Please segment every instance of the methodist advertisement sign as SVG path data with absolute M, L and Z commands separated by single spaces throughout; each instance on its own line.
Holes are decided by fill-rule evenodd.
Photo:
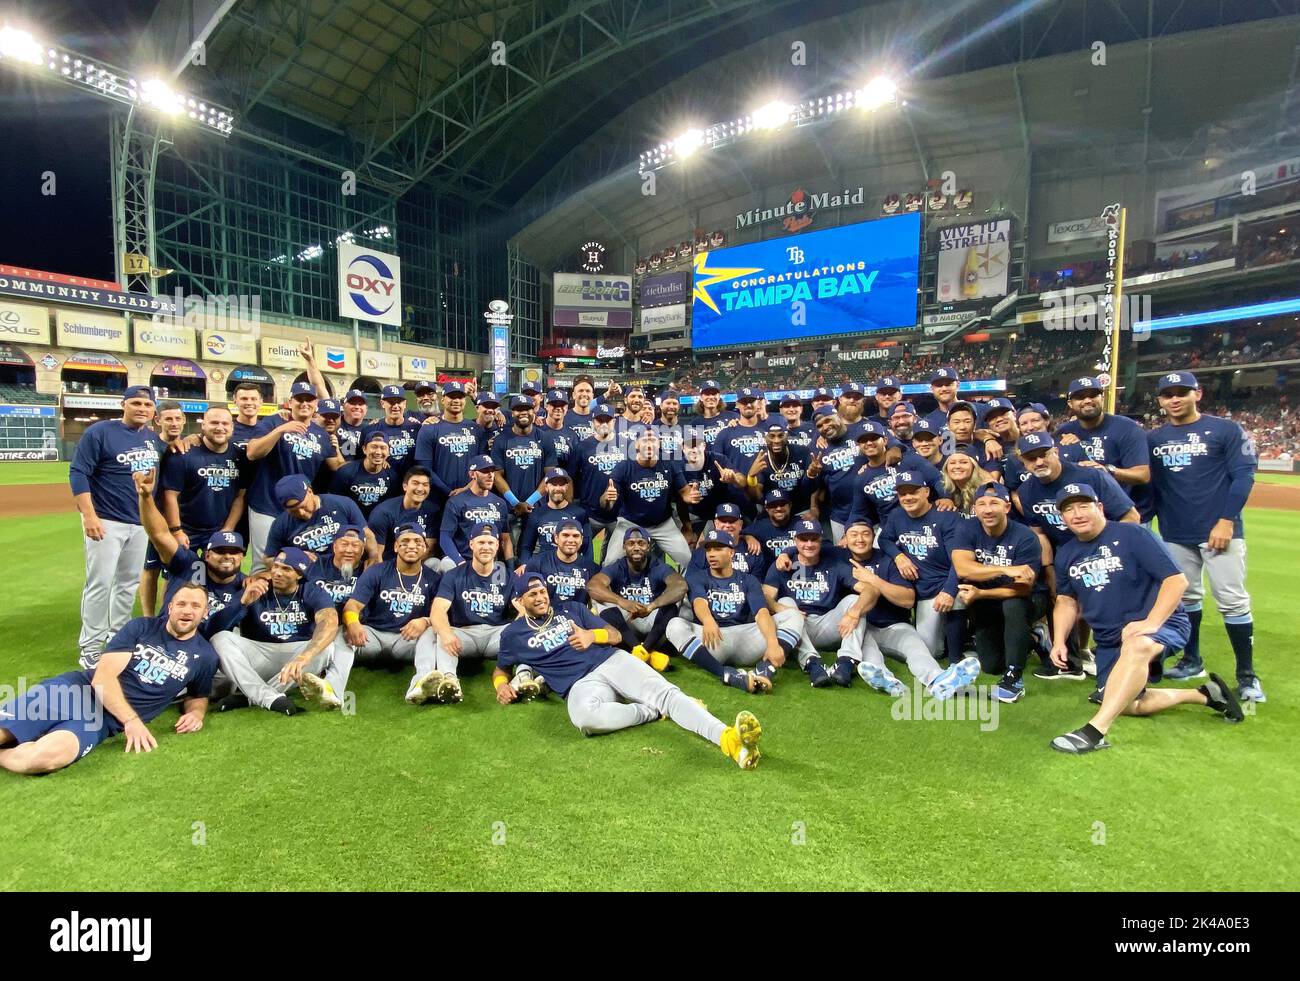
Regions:
M 911 213 L 792 237 L 753 243 L 694 255 L 693 304 L 692 308 L 693 348 L 714 348 L 827 335 L 913 327 L 916 323 L 921 214 Z

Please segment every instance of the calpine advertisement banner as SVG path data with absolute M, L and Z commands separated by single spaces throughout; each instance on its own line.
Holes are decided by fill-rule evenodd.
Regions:
M 1003 219 L 970 225 L 943 227 L 939 231 L 936 301 L 942 303 L 1004 296 L 1007 292 L 1010 257 L 1010 219 Z
M 632 305 L 632 279 L 630 275 L 610 274 L 587 274 L 555 273 L 553 280 L 553 308 L 609 309 L 614 310 L 630 309 Z
M 680 272 L 647 278 L 642 281 L 639 288 L 640 303 L 643 308 L 663 306 L 685 303 L 690 291 L 688 273 Z
M 57 344 L 62 347 L 87 348 L 94 350 L 125 352 L 129 351 L 129 338 L 124 315 L 64 310 L 57 310 L 56 315 L 56 328 Z
M 401 327 L 402 315 L 400 259 L 397 255 L 381 252 L 352 243 L 339 243 L 338 248 L 338 283 L 340 316 Z
M 138 317 L 133 324 L 135 353 L 171 357 L 193 358 L 195 354 L 195 331 L 189 327 L 163 326 Z

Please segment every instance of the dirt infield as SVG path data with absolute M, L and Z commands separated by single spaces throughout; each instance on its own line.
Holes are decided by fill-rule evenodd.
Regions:
M 0 518 L 40 515 L 75 511 L 72 495 L 68 484 L 50 484 L 22 485 L 0 487 Z M 1257 483 L 1254 487 L 1249 503 L 1253 507 L 1284 510 L 1300 511 L 1300 486 L 1282 486 Z

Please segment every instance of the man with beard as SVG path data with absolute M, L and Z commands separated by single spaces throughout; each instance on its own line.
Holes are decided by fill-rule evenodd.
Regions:
M 365 528 L 357 525 L 349 525 L 342 528 L 332 544 L 328 553 L 320 556 L 308 571 L 306 578 L 309 583 L 329 594 L 341 616 L 345 602 L 351 598 L 356 581 L 362 569 L 366 552 Z
M 686 482 L 683 470 L 660 458 L 657 438 L 652 431 L 646 431 L 636 440 L 634 458 L 620 462 L 614 469 L 610 481 L 617 495 L 618 520 L 613 530 L 603 564 L 609 566 L 623 555 L 622 539 L 626 531 L 635 525 L 646 529 L 656 544 L 681 568 L 690 560 L 690 551 L 682 532 L 672 519 L 672 509 L 677 499 L 687 505 L 699 502 L 699 492 Z
M 450 498 L 443 512 L 439 541 L 444 557 L 437 567 L 444 573 L 470 558 L 468 531 L 485 523 L 495 528 L 500 541 L 501 559 L 507 562 L 513 562 L 513 544 L 509 535 L 509 504 L 492 490 L 495 483 L 497 467 L 490 456 L 480 455 L 469 460 L 469 486 L 467 490 Z
M 392 536 L 398 526 L 412 524 L 418 526 L 426 538 L 428 551 L 432 555 L 435 535 L 441 526 L 443 508 L 430 499 L 431 475 L 424 467 L 413 466 L 406 474 L 402 482 L 403 496 L 391 498 L 375 508 L 367 524 L 373 535 L 373 544 L 368 544 L 371 563 L 386 561 L 394 557 L 394 540 Z
M 521 568 L 531 557 L 555 550 L 555 534 L 562 521 L 576 521 L 583 529 L 587 529 L 587 512 L 583 506 L 573 502 L 573 482 L 567 471 L 557 467 L 547 471 L 544 485 L 547 497 L 526 517 L 520 538 L 518 563 Z M 584 546 L 589 554 L 591 549 L 590 535 L 584 531 Z
M 407 399 L 402 387 L 397 384 L 383 387 L 380 400 L 383 413 L 382 418 L 367 426 L 363 433 L 363 444 L 376 432 L 382 433 L 388 441 L 389 451 L 389 464 L 399 475 L 403 475 L 415 462 L 416 441 L 421 429 L 421 423 L 407 417 Z
M 858 444 L 855 439 L 849 438 L 847 426 L 832 407 L 824 406 L 815 411 L 814 418 L 822 447 L 812 461 L 812 467 L 817 471 L 826 500 L 826 509 L 821 512 L 825 515 L 828 511 L 834 542 L 839 543 L 856 504 L 855 492 L 857 488 L 855 477 L 861 462 Z
M 761 582 L 766 571 L 767 561 L 760 542 L 754 535 L 744 532 L 744 514 L 735 504 L 724 503 L 717 506 L 712 521 L 712 527 L 729 535 L 737 544 L 732 560 L 733 567 L 737 572 L 748 573 Z M 707 550 L 702 541 L 693 552 L 687 568 L 702 572 L 708 569 Z
M 1022 436 L 1037 433 L 1052 433 L 1051 415 L 1042 403 L 1030 403 L 1020 408 L 1017 418 L 1015 430 Z M 1004 455 L 1004 483 L 1013 494 L 1031 474 L 1024 465 L 1017 448 L 1013 445 L 1012 450 Z M 1080 463 L 1089 458 L 1078 442 L 1056 445 L 1061 462 Z M 1013 510 L 1013 520 L 1023 520 L 1023 515 Z
M 774 489 L 767 492 L 764 498 L 764 506 L 765 514 L 750 526 L 748 533 L 760 543 L 765 567 L 769 567 L 784 550 L 793 546 L 795 516 L 789 495 L 779 489 Z
M 275 489 L 276 500 L 283 509 L 274 522 L 267 539 L 267 554 L 279 552 L 285 546 L 295 546 L 311 554 L 313 560 L 326 552 L 343 527 L 350 525 L 364 525 L 365 519 L 357 505 L 349 498 L 334 494 L 317 495 L 300 475 L 289 475 L 278 482 Z
M 211 535 L 220 530 L 234 530 L 243 516 L 245 487 L 249 467 L 239 449 L 230 443 L 234 417 L 224 405 L 212 405 L 204 412 L 199 443 L 184 453 L 168 453 L 163 457 L 159 478 L 163 492 L 159 508 L 180 544 L 200 553 Z
M 837 413 L 848 429 L 850 438 L 856 437 L 865 422 L 864 412 L 865 406 L 865 390 L 861 384 L 851 380 L 843 385 L 837 401 Z
M 661 396 L 659 406 L 659 421 L 653 428 L 659 439 L 661 456 L 679 465 L 682 463 L 682 447 L 685 433 L 685 429 L 680 420 L 680 403 L 677 394 L 670 391 Z
M 623 412 L 619 418 L 619 428 L 631 434 L 638 433 L 644 426 L 643 413 L 646 406 L 645 393 L 640 387 L 632 387 L 624 392 L 624 401 Z
M 954 368 L 945 367 L 935 370 L 930 380 L 931 393 L 937 407 L 925 416 L 937 431 L 944 431 L 948 424 L 948 413 L 957 399 L 957 393 L 960 381 L 958 374 Z
M 599 569 L 588 554 L 583 554 L 584 530 L 576 521 L 566 520 L 559 525 L 555 535 L 555 551 L 534 556 L 527 564 L 525 570 L 529 573 L 540 575 L 552 592 L 557 603 L 572 601 L 584 606 L 589 604 L 588 584 Z
M 581 375 L 575 380 L 572 390 L 573 405 L 569 407 L 565 415 L 565 426 L 576 434 L 580 442 L 593 438 L 592 404 L 594 397 L 594 386 L 589 375 Z
M 510 405 L 513 424 L 510 430 L 499 435 L 493 444 L 491 455 L 498 468 L 495 487 L 497 493 L 509 503 L 520 523 L 542 498 L 545 472 L 556 466 L 553 445 L 542 438 L 535 425 L 535 410 L 533 401 L 523 394 L 512 399 Z
M 437 389 L 435 384 L 427 380 L 423 380 L 416 383 L 414 390 L 419 411 L 418 415 L 410 417 L 415 421 L 431 425 L 437 422 L 439 418 Z
M 683 577 L 651 554 L 651 540 L 645 529 L 634 526 L 624 536 L 625 556 L 594 575 L 588 585 L 589 593 L 601 618 L 618 629 L 622 639 L 620 646 L 659 671 L 665 670 L 669 662 L 668 655 L 661 650 L 669 623 L 679 612 L 680 603 L 688 591 Z
M 339 403 L 332 399 L 320 399 L 318 405 L 315 420 L 328 435 L 332 446 L 338 457 L 347 462 L 342 453 L 342 445 L 338 436 L 341 425 L 341 409 Z M 322 467 L 311 483 L 313 488 L 317 493 L 326 493 L 333 486 L 335 471 Z
M 614 434 L 615 413 L 609 405 L 603 403 L 594 407 L 589 416 L 592 436 L 579 442 L 573 453 L 575 468 L 573 475 L 577 493 L 577 501 L 587 510 L 590 533 L 593 544 L 597 534 L 604 533 L 607 548 L 610 530 L 618 519 L 614 506 L 618 498 L 616 491 L 611 491 L 613 469 L 626 457 L 625 445 Z
M 468 463 L 472 457 L 485 453 L 486 434 L 482 427 L 464 417 L 466 394 L 459 382 L 448 382 L 444 387 L 442 417 L 438 420 L 422 426 L 416 440 L 415 463 L 430 470 L 433 489 L 443 499 L 448 499 L 465 487 L 469 479 Z
M 757 477 L 751 485 L 751 468 L 765 446 L 764 432 L 769 426 L 759 418 L 766 406 L 764 393 L 759 389 L 747 387 L 737 392 L 737 406 L 739 418 L 725 427 L 713 442 L 714 451 L 736 474 L 731 500 L 741 506 L 747 515 L 755 514 L 754 502 L 747 491 L 750 486 L 757 487 Z
M 546 401 L 546 412 L 544 422 L 540 427 L 540 436 L 550 443 L 556 466 L 571 471 L 573 466 L 573 453 L 579 441 L 577 435 L 566 426 L 565 421 L 568 405 L 568 398 L 562 390 L 554 389 L 548 395 Z
M 899 442 L 904 449 L 908 449 L 914 436 L 915 425 L 918 421 L 914 405 L 909 401 L 897 401 L 891 409 L 888 426 L 895 440 Z M 928 430 L 941 435 L 946 427 L 946 419 L 943 425 L 936 427 L 927 418 Z
M 372 431 L 365 444 L 363 458 L 346 464 L 335 472 L 331 490 L 332 494 L 346 497 L 353 501 L 367 520 L 378 505 L 396 494 L 399 484 L 398 474 L 388 463 L 388 441 L 382 432 Z
M 505 432 L 505 422 L 504 415 L 500 410 L 500 402 L 494 394 L 489 392 L 478 395 L 475 400 L 476 406 L 476 416 L 474 422 L 479 430 L 479 448 L 481 452 L 490 454 L 498 436 Z
M 335 434 L 338 440 L 341 454 L 348 461 L 355 461 L 363 454 L 362 432 L 368 408 L 367 394 L 359 389 L 352 389 L 347 392 L 342 404 L 342 418 Z
M 701 433 L 688 428 L 683 446 L 683 475 L 688 485 L 694 488 L 699 495 L 698 502 L 688 505 L 687 521 L 683 522 L 682 531 L 689 547 L 694 548 L 697 541 L 697 534 L 712 517 L 719 505 L 729 500 L 735 477 L 734 473 L 717 458 Z
M 769 610 L 758 578 L 734 569 L 732 560 L 736 542 L 728 533 L 713 528 L 703 536 L 707 569 L 688 569 L 685 576 L 695 624 L 677 616 L 668 623 L 667 636 L 684 657 L 718 677 L 724 684 L 752 694 L 772 691 L 774 673 L 799 643 L 802 616 L 795 610 L 781 610 L 774 616 Z
M 787 425 L 787 441 L 791 447 L 807 451 L 811 457 L 811 449 L 817 435 L 812 424 L 802 421 L 803 407 L 802 401 L 793 393 L 788 393 L 781 399 L 779 410 Z
M 730 728 L 707 713 L 699 704 L 628 653 L 609 646 L 622 640 L 616 628 L 610 627 L 588 610 L 574 604 L 554 604 L 544 581 L 532 573 L 516 577 L 513 588 L 520 615 L 502 634 L 497 666 L 492 676 L 499 704 L 508 705 L 520 696 L 510 680 L 510 668 L 526 663 L 544 675 L 557 694 L 566 699 L 571 723 L 587 736 L 608 733 L 666 717 L 714 743 L 743 769 L 753 769 L 761 756 L 756 745 L 762 729 L 752 713 L 742 711 Z
M 1082 377 L 1071 380 L 1068 388 L 1067 403 L 1075 418 L 1059 427 L 1056 438 L 1058 445 L 1078 444 L 1086 454 L 1086 459 L 1078 462 L 1083 467 L 1100 467 L 1112 476 L 1130 498 L 1138 511 L 1141 522 L 1149 528 L 1155 516 L 1155 498 L 1151 483 L 1152 474 L 1145 431 L 1138 423 L 1124 416 L 1107 413 L 1104 408 L 1104 388 L 1096 378 Z
M 238 689 L 218 702 L 217 711 L 231 711 L 253 705 L 291 717 L 302 711 L 286 693 L 297 684 L 326 710 L 339 708 L 354 655 L 345 642 L 337 641 L 339 618 L 330 595 L 305 581 L 312 560 L 300 549 L 288 547 L 272 557 L 270 578 L 254 577 L 247 580 L 238 608 L 240 618 L 228 629 L 216 634 L 211 641 L 220 659 L 223 672 Z
M 724 408 L 720 386 L 716 380 L 706 380 L 701 387 L 697 404 L 698 412 L 692 423 L 693 427 L 702 434 L 707 444 L 712 448 L 718 436 L 731 421 L 741 418 L 738 413 Z
M 765 448 L 753 461 L 748 472 L 746 492 L 754 502 L 762 501 L 770 490 L 779 489 L 791 497 L 795 512 L 802 513 L 809 509 L 816 482 L 806 476 L 812 458 L 808 451 L 791 445 L 788 440 L 789 430 L 785 422 L 772 422 L 764 427 Z
M 390 560 L 370 566 L 359 576 L 343 610 L 343 638 L 355 652 L 357 659 L 365 663 L 377 662 L 382 658 L 402 663 L 414 663 L 417 642 L 431 630 L 430 608 L 440 581 L 440 574 L 424 565 L 427 547 L 422 528 L 405 523 L 394 530 L 394 557 Z
M 430 612 L 433 629 L 421 636 L 415 647 L 415 674 L 406 696 L 407 702 L 418 705 L 431 701 L 455 704 L 464 698 L 457 673 L 461 658 L 494 658 L 498 656 L 501 634 L 511 617 L 510 576 L 506 563 L 498 560 L 499 529 L 491 524 L 478 524 L 468 530 L 470 560 L 457 566 L 444 575 L 438 587 Z

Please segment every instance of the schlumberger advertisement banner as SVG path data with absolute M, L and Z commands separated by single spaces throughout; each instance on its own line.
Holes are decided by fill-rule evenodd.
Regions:
M 913 213 L 857 224 L 702 253 L 694 256 L 693 347 L 700 348 L 721 347 L 840 333 L 856 333 L 916 325 L 921 215 Z

